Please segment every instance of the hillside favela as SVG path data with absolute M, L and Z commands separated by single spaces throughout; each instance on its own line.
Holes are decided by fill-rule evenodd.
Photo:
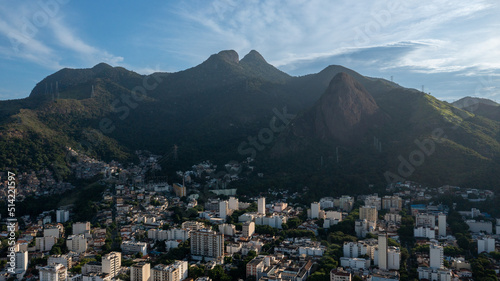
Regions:
M 500 279 L 500 102 L 500 17 L 500 2 L 489 0 L 467 1 L 273 1 L 151 1 L 146 3 L 55 0 L 0 2 L 0 280 L 83 281 L 380 281 L 408 280 L 449 281 L 492 281 Z

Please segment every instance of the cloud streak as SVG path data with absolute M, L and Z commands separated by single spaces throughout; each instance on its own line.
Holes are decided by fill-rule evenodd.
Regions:
M 37 64 L 46 66 L 52 69 L 57 69 L 61 67 L 58 62 L 54 60 L 55 55 L 53 49 L 49 47 L 46 43 L 35 37 L 40 32 L 38 27 L 37 27 L 29 20 L 29 16 L 34 14 L 36 10 L 26 5 L 19 5 L 16 10 L 21 14 L 12 13 L 4 7 L 0 7 L 0 34 L 3 40 L 0 46 L 0 54 L 10 60 L 20 59 Z
M 433 1 L 413 2 L 396 5 L 388 1 L 373 3 L 362 2 L 358 4 L 328 1 L 264 2 L 248 1 L 240 5 L 236 5 L 230 1 L 214 1 L 209 5 L 189 10 L 184 7 L 182 15 L 188 20 L 196 22 L 203 26 L 211 36 L 215 34 L 222 43 L 244 52 L 252 48 L 259 50 L 276 65 L 285 67 L 298 61 L 320 59 L 330 56 L 349 53 L 356 49 L 368 48 L 398 44 L 407 41 L 437 41 L 440 45 L 431 45 L 427 44 L 400 58 L 394 67 L 414 67 L 416 71 L 441 72 L 453 72 L 475 64 L 489 68 L 499 66 L 491 63 L 493 57 L 498 61 L 498 40 L 472 40 L 456 35 L 465 32 L 478 32 L 477 26 L 472 25 L 468 30 L 466 24 L 478 14 L 484 16 L 483 12 L 492 8 L 492 1 L 478 1 L 472 4 L 468 1 Z M 457 43 L 466 48 L 453 48 Z M 486 49 L 483 51 L 471 52 L 478 49 Z M 485 52 L 491 56 L 485 58 Z
M 9 37 L 21 42 L 27 42 L 22 29 L 25 19 L 32 20 L 34 15 L 43 9 L 39 6 L 13 2 L 0 6 L 0 55 L 3 63 L 34 65 L 51 70 L 57 70 L 63 67 L 90 67 L 100 62 L 123 66 L 145 74 L 159 69 L 180 70 L 199 64 L 210 55 L 225 49 L 233 49 L 242 55 L 253 49 L 257 50 L 272 64 L 297 76 L 319 71 L 330 64 L 340 64 L 370 76 L 392 76 L 393 72 L 408 80 L 400 81 L 413 88 L 412 80 L 434 85 L 447 97 L 466 93 L 463 87 L 452 88 L 463 78 L 473 84 L 473 79 L 486 75 L 498 78 L 500 74 L 500 37 L 497 32 L 500 28 L 500 3 L 493 0 L 480 0 L 472 2 L 464 0 L 380 1 L 332 1 L 328 0 L 294 1 L 249 1 L 217 0 L 211 1 L 168 2 L 152 1 L 155 8 L 144 15 L 137 11 L 140 5 L 125 4 L 113 14 L 94 18 L 88 15 L 95 13 L 95 8 L 82 9 L 81 4 L 72 1 L 59 9 L 29 40 L 29 44 L 22 43 L 18 52 L 12 50 Z M 93 27 L 105 29 L 99 36 L 77 17 L 70 17 L 83 14 L 99 23 Z M 134 28 L 134 32 L 127 33 L 121 29 L 124 23 L 114 24 L 121 16 L 131 20 L 128 28 Z M 443 88 L 446 80 L 450 89 Z M 103 37 L 109 34 L 112 42 Z
M 57 70 L 65 66 L 72 66 L 72 62 L 71 56 L 76 59 L 77 64 L 86 63 L 84 64 L 97 63 L 103 61 L 116 65 L 123 62 L 123 57 L 113 55 L 106 51 L 90 45 L 79 38 L 76 32 L 68 28 L 68 24 L 63 21 L 63 16 L 62 6 L 51 6 L 50 10 L 46 6 L 38 5 L 16 4 L 12 2 L 7 5 L 0 8 L 0 37 L 2 38 L 0 48 L 0 54 L 6 58 L 24 60 L 47 68 L 53 70 Z M 70 57 L 64 57 L 68 51 L 71 52 Z M 54 1 L 55 5 L 60 5 Z
M 296 74 L 307 74 L 314 70 L 318 71 L 330 64 L 340 64 L 351 66 L 359 71 L 379 74 L 403 71 L 414 75 L 424 83 L 434 83 L 430 87 L 448 96 L 474 94 L 473 90 L 454 89 L 455 85 L 468 84 L 480 84 L 479 77 L 486 74 L 495 76 L 500 73 L 500 37 L 496 36 L 499 25 L 497 18 L 499 12 L 499 4 L 492 1 L 444 1 L 431 1 L 405 2 L 396 6 L 391 2 L 385 1 L 353 3 L 325 1 L 314 1 L 285 3 L 275 2 L 247 2 L 241 7 L 229 5 L 224 9 L 217 9 L 225 1 L 220 1 L 186 15 L 187 18 L 199 23 L 209 30 L 213 30 L 220 41 L 230 45 L 233 40 L 241 43 L 231 45 L 240 52 L 247 52 L 249 48 L 258 49 L 275 65 L 286 71 L 291 71 Z M 465 72 L 472 79 L 468 82 L 459 81 Z M 488 97 L 498 97 L 498 91 L 490 91 Z M 421 75 L 437 75 L 442 81 Z
M 50 27 L 53 33 L 55 38 L 60 46 L 72 52 L 76 55 L 80 57 L 86 62 L 90 64 L 96 64 L 100 62 L 105 62 L 114 65 L 118 65 L 124 61 L 123 57 L 113 55 L 104 50 L 102 50 L 90 45 L 77 36 L 75 31 L 69 29 L 67 24 L 63 22 L 61 18 L 57 18 L 51 22 Z

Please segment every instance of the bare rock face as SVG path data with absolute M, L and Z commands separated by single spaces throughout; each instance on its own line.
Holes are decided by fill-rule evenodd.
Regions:
M 263 56 L 258 52 L 255 50 L 251 50 L 248 54 L 244 56 L 244 58 L 240 61 L 244 62 L 251 63 L 267 63 Z
M 218 57 L 219 56 L 229 62 L 237 64 L 238 62 L 239 64 L 239 56 L 237 52 L 233 50 L 225 50 L 227 51 L 222 51 L 218 53 Z
M 363 135 L 370 127 L 375 126 L 384 119 L 383 114 L 381 114 L 378 106 L 372 96 L 368 93 L 364 87 L 351 76 L 343 72 L 336 75 L 331 81 L 329 86 L 316 104 L 303 115 L 293 122 L 293 134 L 297 136 L 304 137 L 308 136 L 323 140 L 337 140 L 343 142 L 350 142 Z

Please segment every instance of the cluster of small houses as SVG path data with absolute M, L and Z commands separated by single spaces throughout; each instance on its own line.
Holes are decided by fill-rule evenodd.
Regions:
M 287 204 L 288 192 L 284 190 L 280 200 L 267 203 L 264 197 L 246 199 L 257 203 L 257 212 L 247 211 L 237 217 L 242 229 L 238 231 L 234 224 L 227 223 L 227 218 L 237 211 L 249 209 L 250 203 L 240 201 L 236 196 L 236 190 L 225 189 L 224 182 L 237 179 L 243 168 L 253 170 L 251 158 L 241 163 L 228 163 L 225 167 L 225 175 L 215 177 L 217 167 L 208 161 L 195 165 L 189 171 L 179 172 L 183 182 L 170 185 L 165 182 L 145 184 L 142 179 L 144 168 L 157 165 L 158 157 L 140 155 L 141 165 L 126 169 L 81 156 L 73 169 L 88 176 L 100 169 L 108 179 L 113 177 L 115 185 L 103 193 L 99 211 L 95 219 L 101 225 L 118 224 L 117 233 L 121 239 L 121 252 L 112 252 L 103 256 L 101 262 L 86 263 L 79 274 L 70 273 L 70 269 L 85 259 L 92 258 L 100 253 L 110 235 L 104 227 L 91 227 L 90 222 L 73 222 L 71 234 L 65 233 L 63 224 L 71 220 L 71 207 L 56 210 L 54 223 L 50 212 L 43 212 L 34 222 L 28 217 L 21 218 L 27 223 L 16 243 L 16 274 L 18 279 L 34 277 L 25 275 L 31 259 L 45 256 L 63 238 L 70 253 L 62 255 L 49 255 L 46 265 L 38 265 L 39 280 L 118 280 L 119 274 L 128 274 L 132 280 L 159 280 L 180 281 L 186 279 L 189 266 L 203 262 L 209 267 L 224 263 L 224 258 L 236 254 L 246 255 L 252 251 L 259 254 L 246 265 L 246 276 L 259 280 L 279 281 L 284 280 L 305 281 L 312 272 L 313 266 L 326 252 L 325 246 L 308 238 L 293 238 L 284 240 L 273 248 L 274 254 L 261 254 L 264 245 L 275 242 L 278 237 L 255 233 L 256 226 L 263 225 L 279 229 L 292 218 L 307 210 Z M 447 246 L 456 246 L 456 239 L 452 236 L 446 223 L 447 207 L 430 205 L 411 205 L 411 199 L 429 199 L 434 194 L 452 193 L 475 201 L 494 196 L 492 192 L 446 186 L 434 190 L 411 183 L 402 183 L 390 187 L 391 195 L 380 197 L 376 194 L 358 196 L 357 201 L 363 201 L 354 230 L 360 241 L 343 243 L 343 256 L 339 261 L 339 268 L 331 268 L 331 280 L 350 280 L 355 274 L 366 280 L 398 280 L 401 260 L 401 249 L 389 245 L 389 239 L 399 240 L 397 231 L 401 224 L 400 212 L 405 205 L 415 218 L 414 235 L 420 243 L 429 244 L 429 252 L 417 254 L 419 280 L 449 281 L 470 278 L 470 264 L 463 258 L 445 257 L 443 249 Z M 309 230 L 317 235 L 320 228 L 327 229 L 339 223 L 349 215 L 356 201 L 354 197 L 345 195 L 337 198 L 326 197 L 312 203 L 307 211 L 308 220 L 299 225 L 297 229 Z M 491 252 L 496 250 L 500 231 L 500 220 L 476 220 L 488 216 L 475 209 L 462 213 L 477 243 L 478 252 Z M 196 184 L 191 177 L 204 177 L 214 194 L 230 196 L 227 200 L 209 199 L 198 214 L 198 220 L 175 225 L 172 220 L 173 212 L 167 208 L 175 205 L 188 210 L 197 206 Z M 164 243 L 166 251 L 190 239 L 190 261 L 176 261 L 172 264 L 151 266 L 150 259 L 154 258 L 157 242 Z M 134 259 L 135 263 L 129 267 L 122 267 L 122 259 Z M 0 274 L 0 281 L 10 278 L 8 271 Z M 443 266 L 444 259 L 449 260 L 450 268 Z M 208 281 L 209 277 L 201 277 L 199 281 Z M 169 229 L 162 228 L 167 224 L 171 225 Z M 369 234 L 375 238 L 364 239 Z M 378 216 L 382 210 L 385 216 Z

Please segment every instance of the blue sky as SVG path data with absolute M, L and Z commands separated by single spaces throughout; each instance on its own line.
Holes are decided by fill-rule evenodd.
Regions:
M 478 96 L 500 101 L 500 4 L 498 0 L 452 1 L 437 0 L 403 1 L 332 1 L 328 0 L 268 1 L 134 1 L 86 1 L 64 0 L 14 1 L 0 0 L 0 99 L 13 99 L 27 97 L 36 83 L 63 67 L 78 68 L 89 68 L 100 62 L 122 67 L 144 74 L 160 71 L 179 71 L 195 66 L 213 54 L 225 49 L 234 49 L 242 56 L 255 48 L 272 64 L 291 75 L 302 75 L 318 72 L 330 64 L 343 65 L 368 76 L 392 79 L 402 86 L 421 89 L 424 84 L 426 91 L 443 100 L 452 101 L 464 96 Z

